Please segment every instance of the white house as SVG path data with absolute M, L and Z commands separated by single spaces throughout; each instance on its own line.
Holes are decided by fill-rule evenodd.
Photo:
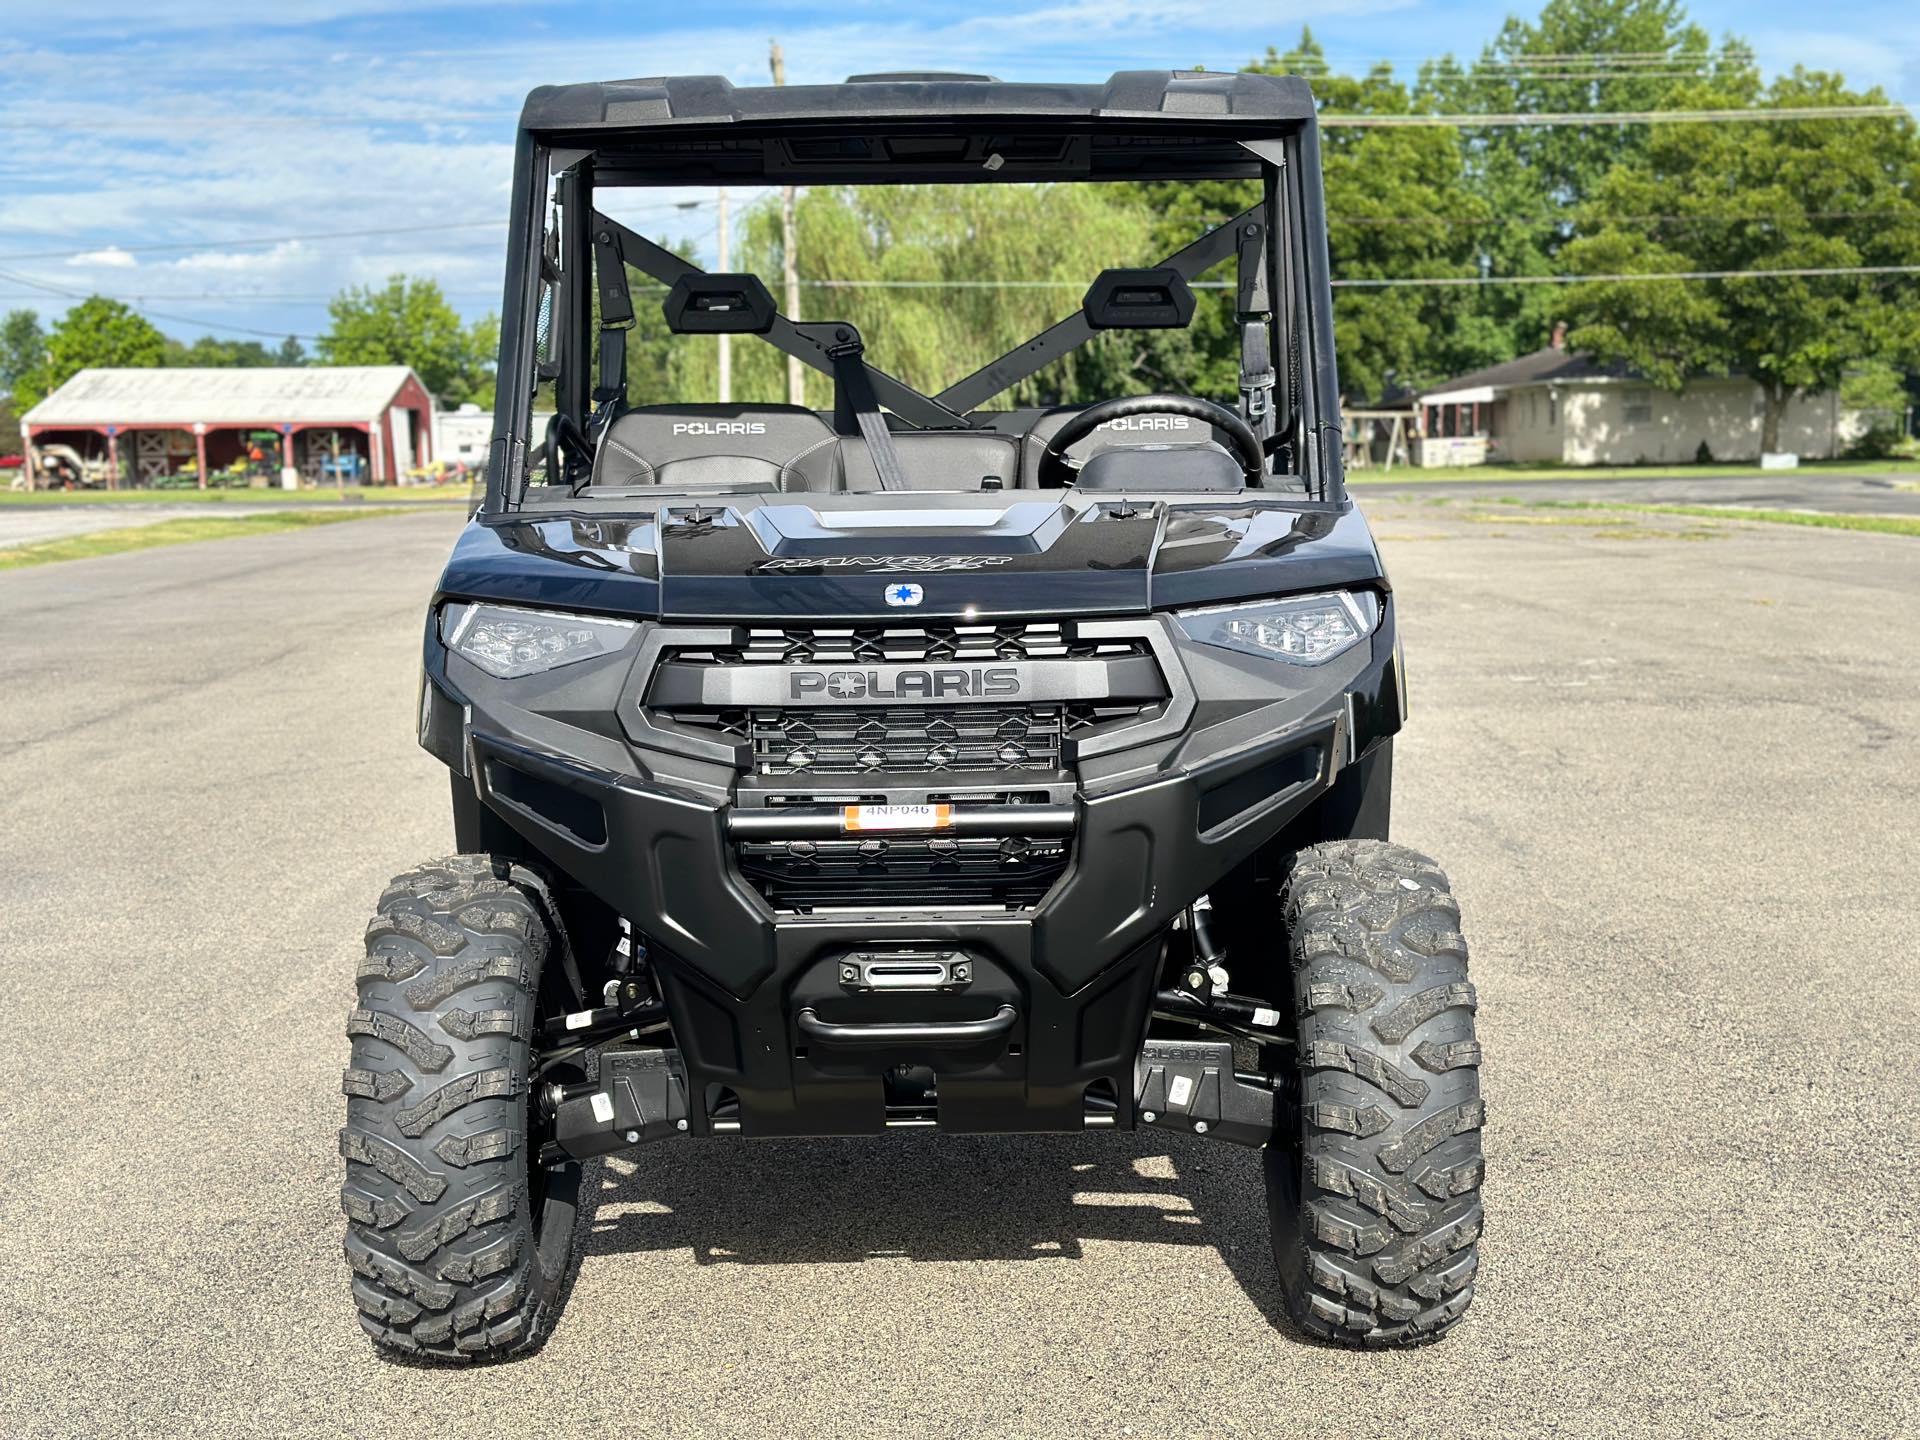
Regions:
M 492 411 L 467 402 L 454 410 L 439 411 L 436 417 L 436 453 L 448 464 L 464 463 L 471 468 L 484 464 L 488 459 L 494 419 Z M 535 413 L 531 433 L 536 441 L 543 437 L 550 413 Z
M 1760 386 L 1745 378 L 1699 378 L 1676 393 L 1653 385 L 1624 366 L 1604 366 L 1588 355 L 1565 351 L 1556 332 L 1556 345 L 1430 388 L 1417 396 L 1419 437 L 1414 460 L 1424 468 L 1501 461 L 1586 465 L 1677 464 L 1699 459 L 1702 443 L 1715 460 L 1756 460 L 1760 453 L 1764 405 Z M 1781 450 L 1810 459 L 1835 457 L 1869 428 L 1870 417 L 1842 407 L 1838 392 L 1792 398 L 1781 423 Z

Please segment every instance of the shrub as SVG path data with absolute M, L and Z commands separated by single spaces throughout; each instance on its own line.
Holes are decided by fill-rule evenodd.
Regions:
M 1851 442 L 1844 451 L 1844 459 L 1878 460 L 1893 458 L 1900 448 L 1902 437 L 1898 428 L 1892 425 L 1882 425 L 1876 424 Z

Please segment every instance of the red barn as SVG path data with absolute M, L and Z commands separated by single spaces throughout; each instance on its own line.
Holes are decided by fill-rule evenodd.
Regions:
M 25 414 L 21 428 L 30 468 L 37 448 L 67 446 L 89 462 L 103 461 L 110 486 L 146 486 L 164 478 L 195 472 L 204 488 L 209 474 L 256 450 L 278 449 L 269 458 L 310 484 L 352 477 L 375 484 L 403 482 L 409 470 L 434 461 L 434 405 L 418 377 L 406 366 L 315 366 L 304 367 L 83 369 Z

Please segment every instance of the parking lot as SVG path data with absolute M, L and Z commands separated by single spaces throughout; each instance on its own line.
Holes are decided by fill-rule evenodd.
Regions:
M 450 846 L 444 771 L 411 744 L 420 612 L 459 520 L 446 512 L 61 564 L 0 576 L 0 941 L 9 1093 L 0 1109 L 0 1434 L 1080 1436 L 1897 1435 L 1920 1429 L 1920 993 L 1913 946 L 1920 909 L 1920 541 L 1687 517 L 1482 507 L 1465 497 L 1365 494 L 1402 599 L 1413 716 L 1397 750 L 1395 836 L 1442 859 L 1462 900 L 1486 1043 L 1488 1233 L 1476 1308 L 1445 1343 L 1409 1354 L 1355 1355 L 1307 1344 L 1283 1322 L 1252 1153 L 1132 1137 L 664 1144 L 598 1171 L 583 1270 L 552 1342 L 525 1362 L 454 1374 L 376 1361 L 356 1326 L 339 1253 L 338 1084 L 360 927 L 388 874 Z

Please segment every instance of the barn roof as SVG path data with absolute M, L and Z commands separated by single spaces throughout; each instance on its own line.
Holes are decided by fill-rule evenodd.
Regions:
M 218 367 L 83 369 L 26 413 L 22 423 L 36 426 L 147 425 L 204 423 L 210 425 L 365 423 L 379 418 L 414 372 L 407 366 Z

